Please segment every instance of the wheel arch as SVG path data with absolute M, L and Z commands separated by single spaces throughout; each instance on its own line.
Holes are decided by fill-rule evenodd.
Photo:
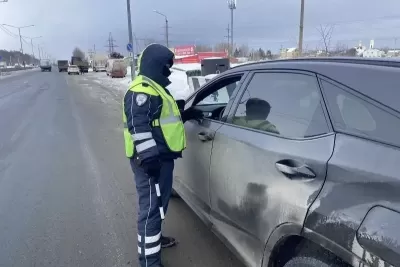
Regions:
M 343 261 L 344 266 L 353 263 L 358 263 L 359 259 L 354 256 L 351 252 L 346 250 L 337 244 L 314 232 L 308 229 L 304 229 L 302 225 L 291 223 L 285 223 L 275 228 L 266 243 L 262 263 L 262 267 L 276 267 L 281 266 L 280 262 L 284 263 L 288 261 L 292 258 L 297 255 L 299 246 L 306 244 L 306 248 L 310 246 L 326 252 L 332 257 L 335 257 L 341 261 Z

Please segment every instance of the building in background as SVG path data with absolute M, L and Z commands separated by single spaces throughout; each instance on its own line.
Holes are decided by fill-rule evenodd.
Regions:
M 292 47 L 294 48 L 285 48 L 281 49 L 280 54 L 280 58 L 294 58 L 298 57 L 299 53 L 297 47 Z
M 200 63 L 203 59 L 210 58 L 225 58 L 229 57 L 227 51 L 219 52 L 200 52 L 196 53 L 195 46 L 193 45 L 187 45 L 183 46 L 178 46 L 174 48 L 175 59 L 174 62 L 176 64 Z
M 368 49 L 364 50 L 362 54 L 362 57 L 369 58 L 378 58 L 383 57 L 385 56 L 385 52 L 381 50 L 377 49 L 374 48 L 375 43 L 374 40 L 370 40 L 370 44 Z

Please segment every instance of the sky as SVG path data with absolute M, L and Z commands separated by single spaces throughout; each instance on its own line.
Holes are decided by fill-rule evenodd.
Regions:
M 126 54 L 126 45 L 128 41 L 128 29 L 126 0 L 8 0 L 8 3 L 0 3 L 0 24 L 8 24 L 16 26 L 34 25 L 36 26 L 21 29 L 21 35 L 28 37 L 43 36 L 32 41 L 35 46 L 34 53 L 37 54 L 37 45 L 41 46 L 48 54 L 57 59 L 69 59 L 75 46 L 86 52 L 95 46 L 98 53 L 106 52 L 110 31 L 116 43 L 116 51 Z M 400 1 L 396 0 L 375 1 L 369 0 L 305 0 L 304 39 L 304 49 L 322 48 L 321 35 L 318 30 L 321 25 L 333 27 L 330 46 L 334 47 L 341 43 L 353 48 L 360 41 L 368 46 L 370 39 L 374 39 L 377 47 L 394 47 L 397 43 L 400 48 L 400 26 Z M 227 29 L 230 22 L 230 12 L 226 0 L 131 0 L 132 22 L 133 31 L 136 38 L 135 45 L 136 52 L 142 50 L 146 39 L 152 39 L 165 45 L 165 18 L 152 11 L 157 10 L 165 14 L 169 22 L 169 36 L 170 46 L 198 44 L 213 44 L 226 41 Z M 237 8 L 234 12 L 233 38 L 236 44 L 246 44 L 250 47 L 269 49 L 276 53 L 282 47 L 297 47 L 300 15 L 300 0 L 237 0 Z M 7 27 L 11 34 L 0 27 L 0 49 L 19 50 L 20 46 L 17 29 Z M 32 53 L 30 39 L 26 37 L 27 43 L 22 43 L 25 52 Z

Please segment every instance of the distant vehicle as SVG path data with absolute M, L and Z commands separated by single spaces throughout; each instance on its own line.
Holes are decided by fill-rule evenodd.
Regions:
M 51 72 L 52 68 L 52 66 L 50 60 L 46 59 L 44 59 L 40 61 L 40 67 L 42 72 L 47 71 Z
M 76 65 L 80 69 L 81 73 L 88 73 L 89 65 L 89 63 L 85 60 L 80 57 L 73 57 L 75 56 L 71 57 L 71 65 Z
M 106 72 L 106 67 L 105 63 L 104 65 L 99 65 L 101 64 L 93 66 L 93 71 L 96 72 Z
M 57 63 L 59 71 L 60 72 L 67 72 L 68 68 L 68 60 L 58 60 Z
M 106 73 L 107 75 L 112 77 L 113 78 L 118 77 L 122 78 L 126 76 L 127 72 L 127 66 L 124 60 L 125 59 L 109 59 L 107 62 L 106 69 Z
M 78 74 L 79 76 L 80 72 L 79 67 L 75 65 L 69 65 L 67 69 L 68 75 L 74 74 Z
M 176 161 L 174 172 L 174 190 L 247 266 L 258 267 L 299 267 L 400 266 L 400 237 L 399 233 L 400 217 L 400 177 L 397 166 L 400 161 L 400 93 L 399 89 L 400 61 L 379 59 L 345 58 L 305 58 L 248 64 L 232 68 L 216 76 L 185 100 L 185 109 L 191 108 L 203 112 L 205 119 L 187 121 L 184 125 L 188 144 L 181 158 Z
M 92 63 L 92 67 L 94 72 L 104 72 L 106 71 L 106 67 L 107 61 L 108 59 L 106 55 L 99 54 L 95 54 Z

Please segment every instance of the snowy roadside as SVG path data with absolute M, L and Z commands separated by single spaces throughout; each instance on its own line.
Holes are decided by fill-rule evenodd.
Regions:
M 201 70 L 201 64 L 197 63 L 193 63 L 189 64 L 178 64 L 174 65 L 171 69 L 172 72 L 170 78 L 171 84 L 167 88 L 171 93 L 175 99 L 186 99 L 192 92 L 189 86 L 186 71 L 193 70 Z M 105 72 L 97 72 L 99 73 L 89 71 L 89 76 L 93 81 L 113 90 L 119 91 L 123 93 L 127 90 L 131 81 L 131 70 L 129 66 L 128 68 L 127 74 L 125 78 L 112 78 L 107 76 Z M 242 64 L 232 64 L 232 67 L 236 66 Z
M 126 78 L 112 78 L 107 76 L 105 72 L 91 72 L 87 74 L 93 81 L 113 90 L 124 92 L 127 90 L 131 81 L 130 73 L 130 69 L 128 66 L 128 72 Z M 169 78 L 172 84 L 167 87 L 175 99 L 184 99 L 189 96 L 190 92 L 189 86 L 187 82 L 187 76 L 185 72 L 181 70 L 173 69 L 171 75 Z
M 0 80 L 7 79 L 5 78 L 17 76 L 28 72 L 36 71 L 40 70 L 37 68 L 33 68 L 31 69 L 24 70 L 12 71 L 7 71 L 3 72 L 2 70 L 0 73 Z

